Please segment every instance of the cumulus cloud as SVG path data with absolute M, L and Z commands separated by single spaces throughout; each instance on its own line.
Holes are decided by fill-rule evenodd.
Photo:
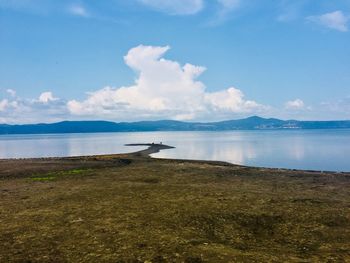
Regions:
M 49 102 L 58 100 L 58 98 L 55 98 L 53 95 L 53 93 L 48 91 L 49 92 L 45 92 L 41 93 L 38 99 L 39 102 L 44 103 L 49 103 Z
M 204 67 L 187 64 L 182 65 L 175 61 L 169 60 L 164 58 L 165 53 L 169 50 L 169 46 L 160 47 L 156 46 L 145 46 L 141 45 L 129 50 L 124 59 L 125 63 L 136 72 L 137 78 L 134 85 L 121 87 L 107 87 L 87 94 L 87 98 L 82 101 L 73 100 L 69 101 L 67 105 L 69 110 L 73 115 L 86 116 L 96 116 L 108 118 L 119 119 L 167 118 L 176 119 L 198 119 L 207 118 L 216 119 L 220 118 L 231 117 L 236 114 L 264 111 L 267 107 L 251 100 L 245 100 L 243 92 L 236 88 L 232 87 L 227 89 L 214 92 L 206 92 L 206 86 L 197 78 L 205 71 Z
M 254 101 L 250 100 L 245 100 L 244 95 L 242 91 L 233 87 L 231 87 L 226 90 L 218 91 L 219 92 L 206 93 L 204 98 L 207 104 L 214 112 L 217 111 L 242 112 L 240 111 L 253 111 L 260 108 L 263 105 L 260 105 Z
M 48 122 L 59 121 L 63 119 L 66 119 L 69 113 L 66 105 L 66 101 L 60 99 L 53 96 L 52 92 L 44 92 L 36 99 L 22 98 L 18 96 L 0 100 L 0 123 L 29 123 Z
M 289 101 L 285 103 L 285 108 L 291 110 L 300 110 L 304 108 L 305 106 L 304 102 L 300 99 L 294 99 L 296 100 Z
M 13 110 L 17 108 L 18 106 L 18 105 L 17 101 L 14 100 L 12 101 L 8 99 L 4 99 L 0 100 L 0 112 L 4 113 L 5 112 L 9 110 Z
M 202 10 L 202 9 L 204 5 L 204 1 L 202 0 L 175 0 L 177 1 L 171 0 L 139 0 L 142 4 L 146 5 L 156 10 L 172 15 L 188 15 L 195 14 Z
M 342 11 L 338 10 L 336 11 L 317 16 L 311 16 L 307 17 L 308 20 L 312 22 L 316 23 L 325 27 L 339 31 L 344 32 L 348 31 L 348 27 L 347 24 L 350 18 L 343 13 Z

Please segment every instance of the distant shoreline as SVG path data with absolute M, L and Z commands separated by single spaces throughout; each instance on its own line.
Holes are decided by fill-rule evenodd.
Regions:
M 50 134 L 73 133 L 90 133 L 113 132 L 127 132 L 184 131 L 224 131 L 247 130 L 301 130 L 324 129 L 350 129 L 350 120 L 316 121 L 283 120 L 274 118 L 265 118 L 253 116 L 243 119 L 230 120 L 214 122 L 188 122 L 169 120 L 149 121 L 127 122 L 95 121 L 65 121 L 54 123 L 25 124 L 19 125 L 0 124 L 0 134 Z

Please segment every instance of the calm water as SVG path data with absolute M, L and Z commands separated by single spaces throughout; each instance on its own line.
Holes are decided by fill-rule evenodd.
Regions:
M 142 149 L 142 147 L 125 147 L 125 143 L 133 143 L 162 142 L 177 148 L 168 150 L 152 155 L 155 157 L 164 158 L 196 159 L 227 161 L 233 163 L 254 166 L 321 170 L 350 171 L 350 130 L 294 130 L 284 131 L 241 131 L 219 132 L 153 132 L 119 133 L 73 134 L 31 135 L 0 135 L 0 158 L 13 158 L 59 156 L 73 156 L 130 152 Z

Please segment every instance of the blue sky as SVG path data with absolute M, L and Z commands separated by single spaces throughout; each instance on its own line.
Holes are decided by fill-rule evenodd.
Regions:
M 64 120 L 103 119 L 117 121 L 131 121 L 149 119 L 171 119 L 208 121 L 239 118 L 254 115 L 287 119 L 350 119 L 350 0 L 279 0 L 275 1 L 247 0 L 123 0 L 100 1 L 84 0 L 0 0 L 0 123 L 17 123 L 50 122 Z

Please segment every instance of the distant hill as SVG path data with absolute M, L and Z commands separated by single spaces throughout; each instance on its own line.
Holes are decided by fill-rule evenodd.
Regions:
M 146 131 L 217 131 L 240 130 L 260 130 L 283 129 L 331 129 L 350 128 L 350 121 L 311 121 L 283 120 L 271 118 L 263 118 L 255 116 L 243 119 L 204 123 L 198 122 L 185 122 L 168 120 L 152 121 L 128 122 L 122 122 L 118 123 L 105 121 L 66 121 L 49 124 L 38 124 L 16 125 L 0 124 L 0 134 L 35 134 L 58 133 L 83 133 L 106 132 L 123 132 Z

